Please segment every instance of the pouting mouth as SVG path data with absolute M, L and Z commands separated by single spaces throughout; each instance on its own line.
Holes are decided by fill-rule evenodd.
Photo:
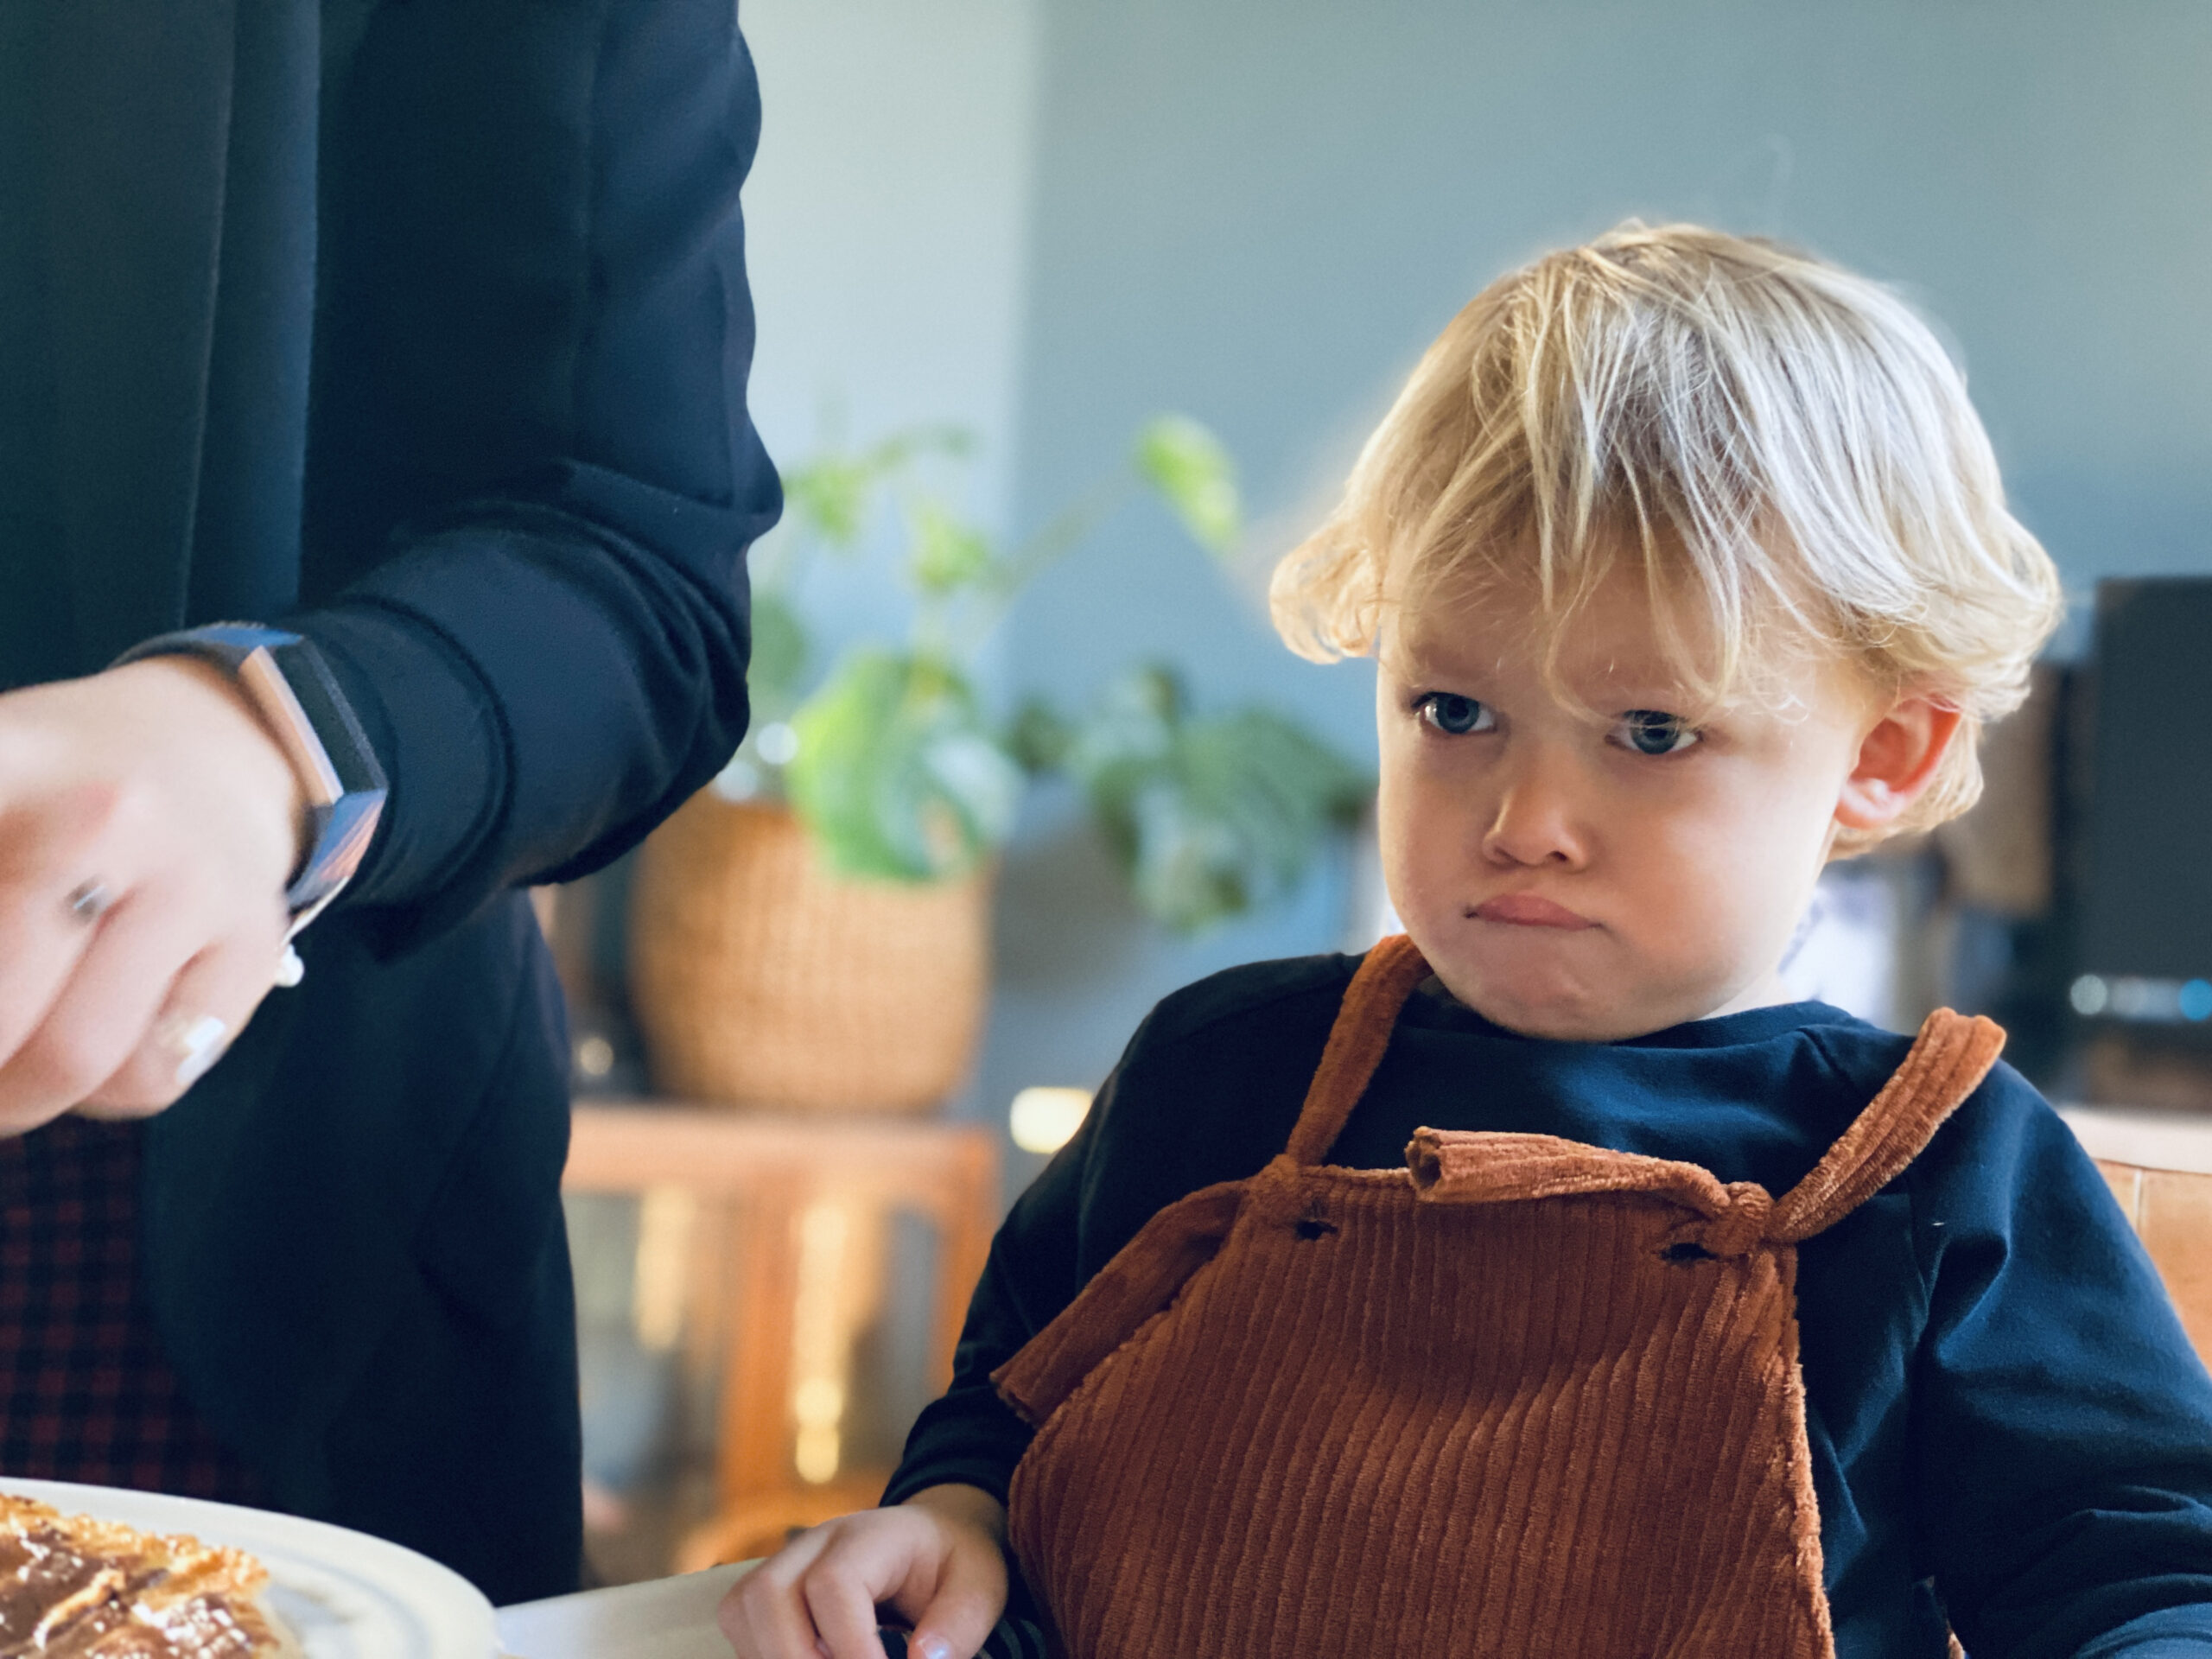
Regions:
M 1516 926 L 1543 927 L 1567 931 L 1580 931 L 1597 926 L 1596 923 L 1562 905 L 1533 893 L 1503 894 L 1465 909 L 1466 918 Z

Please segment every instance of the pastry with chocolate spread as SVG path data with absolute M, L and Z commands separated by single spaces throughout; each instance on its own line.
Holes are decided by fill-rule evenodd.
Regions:
M 268 1578 L 262 1563 L 241 1550 L 205 1545 L 190 1537 L 143 1533 L 124 1525 L 81 1516 L 67 1516 L 41 1502 L 0 1494 L 0 1659 L 36 1655 L 65 1659 L 253 1659 L 293 1650 L 257 1602 Z

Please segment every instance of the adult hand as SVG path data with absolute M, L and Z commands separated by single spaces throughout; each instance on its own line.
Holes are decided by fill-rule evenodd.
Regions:
M 173 1103 L 222 1052 L 271 987 L 288 924 L 283 890 L 301 855 L 305 813 L 296 775 L 248 701 L 216 667 L 186 658 L 158 658 L 89 677 L 0 695 L 0 1134 L 22 1133 L 73 1107 L 96 1116 L 145 1116 Z
M 914 1659 L 974 1659 L 1007 1604 L 1007 1580 L 1003 1549 L 1005 1512 L 998 1500 L 977 1487 L 949 1484 L 926 1489 L 901 1505 L 838 1517 L 802 1534 L 735 1586 L 721 1603 L 719 1623 L 739 1659 L 886 1659 L 877 1631 L 879 1605 L 887 1605 L 913 1626 L 907 1649 Z

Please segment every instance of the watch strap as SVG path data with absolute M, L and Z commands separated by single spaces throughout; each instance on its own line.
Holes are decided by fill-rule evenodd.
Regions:
M 230 622 L 171 632 L 144 640 L 119 657 L 111 667 L 163 655 L 188 655 L 217 664 L 237 681 L 287 755 L 302 785 L 308 811 L 308 851 L 285 889 L 286 904 L 295 918 L 294 933 L 331 900 L 357 871 L 371 844 L 388 794 L 387 779 L 365 734 L 320 652 L 302 634 L 255 624 Z

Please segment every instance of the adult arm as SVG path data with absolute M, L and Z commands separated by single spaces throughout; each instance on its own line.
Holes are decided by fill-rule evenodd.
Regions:
M 1920 1547 L 1965 1646 L 1980 1659 L 2212 1654 L 2212 1388 L 2155 1271 L 2096 1169 L 2056 1115 L 2018 1076 L 2003 1068 L 1930 1147 L 1915 1179 L 1916 1234 L 1929 1287 L 1929 1313 L 1912 1396 L 1923 1526 Z
M 378 945 L 396 951 L 463 918 L 506 884 L 578 874 L 626 849 L 720 766 L 743 731 L 747 623 L 743 551 L 778 511 L 778 485 L 744 411 L 752 331 L 735 199 L 758 127 L 753 73 L 728 0 L 459 0 L 433 7 L 386 2 L 372 10 L 342 85 L 328 87 L 303 607 L 284 620 L 322 647 L 393 784 L 379 838 L 346 900 L 372 918 Z M 0 1021 L 0 1131 L 24 1128 L 74 1104 L 141 1112 L 172 1101 L 246 1020 L 270 985 L 284 920 L 279 895 L 299 850 L 291 779 L 249 708 L 172 663 L 155 663 L 12 695 L 0 745 L 0 780 L 16 817 L 0 880 L 17 911 Z M 104 903 L 79 907 L 64 899 L 96 882 Z
M 727 0 L 472 0 L 432 6 L 388 3 L 373 10 L 331 106 L 323 167 L 324 261 L 308 482 L 308 608 L 286 620 L 323 647 L 393 782 L 385 828 L 346 902 L 385 912 L 394 946 L 465 916 L 503 885 L 580 874 L 629 847 L 721 765 L 744 730 L 747 622 L 743 553 L 779 511 L 779 486 L 745 411 L 753 328 L 736 196 L 758 133 L 753 70 Z

